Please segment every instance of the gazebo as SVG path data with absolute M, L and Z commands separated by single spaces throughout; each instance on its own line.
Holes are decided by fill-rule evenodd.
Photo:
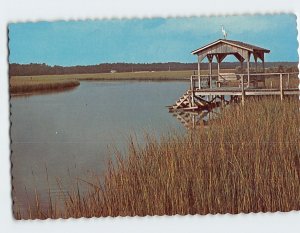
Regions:
M 197 55 L 198 59 L 198 75 L 191 75 L 190 80 L 190 87 L 174 104 L 168 107 L 170 112 L 179 111 L 191 112 L 198 111 L 204 117 L 215 108 L 224 105 L 237 102 L 245 103 L 246 96 L 279 96 L 282 101 L 284 96 L 293 95 L 299 95 L 299 87 L 289 87 L 289 83 L 290 75 L 294 75 L 296 80 L 298 73 L 286 73 L 282 72 L 274 73 L 264 73 L 264 68 L 265 54 L 270 52 L 270 50 L 253 45 L 238 41 L 223 39 L 218 40 L 191 52 L 193 55 Z M 247 72 L 243 72 L 238 74 L 234 73 L 220 73 L 220 63 L 229 55 L 234 55 L 240 62 L 242 67 L 245 60 L 247 64 Z M 258 73 L 257 70 L 254 74 L 250 74 L 250 59 L 252 55 L 253 57 L 257 68 L 257 64 L 258 58 L 262 63 L 263 73 Z M 201 63 L 205 57 L 207 58 L 209 63 L 209 73 L 205 75 L 201 74 Z M 218 70 L 217 76 L 212 74 L 212 63 L 215 57 L 216 58 Z M 278 85 L 272 86 L 272 80 L 269 86 L 264 84 L 266 84 L 265 80 L 267 76 L 272 77 L 273 81 L 278 80 Z M 203 76 L 206 80 L 209 76 L 209 88 L 201 87 L 201 79 Z M 216 86 L 212 85 L 212 77 L 218 76 L 217 84 Z M 244 88 L 245 76 L 247 77 L 248 88 Z M 180 112 L 178 118 L 184 121 L 182 117 L 184 113 Z M 250 76 L 252 75 L 251 84 L 253 83 L 253 87 L 250 88 Z M 284 77 L 287 78 L 287 82 L 284 82 Z M 221 88 L 221 84 L 225 84 L 224 87 Z M 195 122 L 194 117 L 191 122 Z M 263 78 L 261 81 L 259 77 Z M 198 87 L 196 83 L 198 80 Z
M 240 62 L 242 68 L 245 60 L 247 64 L 247 73 L 248 81 L 247 83 L 249 88 L 250 82 L 250 59 L 252 54 L 257 68 L 257 61 L 259 58 L 262 62 L 263 69 L 264 71 L 264 67 L 265 53 L 270 53 L 270 50 L 253 45 L 238 41 L 224 39 L 220 39 L 216 41 L 195 50 L 191 52 L 193 55 L 197 55 L 198 59 L 198 86 L 201 90 L 201 85 L 200 81 L 201 75 L 201 63 L 204 58 L 208 58 L 209 66 L 210 87 L 211 87 L 212 71 L 212 65 L 213 59 L 215 56 L 217 61 L 218 67 L 218 78 L 220 75 L 220 63 L 229 55 L 234 55 Z

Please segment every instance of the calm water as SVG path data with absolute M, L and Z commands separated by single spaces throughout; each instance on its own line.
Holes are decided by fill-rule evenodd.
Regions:
M 82 82 L 79 87 L 71 91 L 25 97 L 12 97 L 11 102 L 11 119 L 12 125 L 11 129 L 14 195 L 16 199 L 15 208 L 23 212 L 27 207 L 26 203 L 34 197 L 35 188 L 41 195 L 41 201 L 46 200 L 49 186 L 53 196 L 58 194 L 57 178 L 61 179 L 64 185 L 63 189 L 68 189 L 74 182 L 77 177 L 87 177 L 93 173 L 100 175 L 104 172 L 107 159 L 112 155 L 112 148 L 115 146 L 123 152 L 126 147 L 126 141 L 129 135 L 135 133 L 138 140 L 142 138 L 145 130 L 160 134 L 171 128 L 183 128 L 176 118 L 172 117 L 165 106 L 173 104 L 187 89 L 189 83 L 181 82 L 141 82 L 116 81 L 112 82 Z M 49 182 L 47 182 L 47 172 L 49 176 Z

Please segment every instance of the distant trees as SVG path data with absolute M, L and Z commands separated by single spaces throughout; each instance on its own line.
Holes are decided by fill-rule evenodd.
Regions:
M 14 63 L 9 65 L 9 76 L 19 76 L 40 75 L 63 74 L 72 74 L 95 73 L 108 73 L 115 69 L 118 72 L 128 72 L 151 71 L 166 71 L 193 70 L 197 70 L 197 63 L 189 63 L 169 62 L 167 63 L 105 63 L 96 65 L 80 66 L 71 66 L 67 67 L 55 65 L 56 66 L 50 66 L 44 63 L 40 64 L 33 63 L 27 64 L 18 64 Z M 277 67 L 281 65 L 286 72 L 294 72 L 298 71 L 298 63 L 294 62 L 272 62 L 268 63 L 265 63 L 265 66 L 274 68 L 277 72 Z M 239 63 L 235 62 L 225 62 L 221 64 L 221 69 L 234 69 L 240 65 Z M 208 63 L 201 63 L 201 69 L 208 69 Z M 217 69 L 217 64 L 213 63 L 213 69 Z

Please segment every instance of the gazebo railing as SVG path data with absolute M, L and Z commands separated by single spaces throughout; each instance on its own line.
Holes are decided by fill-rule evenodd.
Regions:
M 241 83 L 242 79 L 245 88 L 271 89 L 277 89 L 284 88 L 282 89 L 298 88 L 299 85 L 298 72 L 293 72 L 289 73 L 283 72 L 285 73 L 250 73 L 248 78 L 248 73 L 240 73 L 236 74 L 236 80 L 228 80 L 221 74 L 192 75 L 190 78 L 190 90 L 201 89 L 205 89 L 209 88 L 211 89 L 223 87 L 241 87 Z

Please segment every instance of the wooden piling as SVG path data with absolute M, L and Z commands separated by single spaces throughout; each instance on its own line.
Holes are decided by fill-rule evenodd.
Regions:
M 245 103 L 245 97 L 244 82 L 244 78 L 242 74 L 241 76 L 241 87 L 242 91 L 241 89 L 242 95 L 242 105 L 246 104 Z
M 250 54 L 248 51 L 247 60 L 247 77 L 248 79 L 247 83 L 247 87 L 250 87 Z
M 201 69 L 200 62 L 200 58 L 198 55 L 198 89 L 201 89 Z
M 199 89 L 197 84 L 198 80 L 196 75 L 192 75 L 190 78 L 190 89 L 179 98 L 174 105 L 168 106 L 170 110 L 200 111 L 210 109 L 219 106 L 229 103 L 235 103 L 239 102 L 244 106 L 246 101 L 246 96 L 280 96 L 280 99 L 283 100 L 285 96 L 295 95 L 299 95 L 300 93 L 298 88 L 293 88 L 285 86 L 290 74 L 286 73 L 273 73 L 265 74 L 272 77 L 275 75 L 279 75 L 279 88 L 277 85 L 277 89 L 271 82 L 271 88 L 246 88 L 244 84 L 247 84 L 247 73 L 245 74 L 237 74 L 240 78 L 240 83 L 239 87 L 233 86 L 228 86 L 220 88 L 217 87 L 211 88 L 210 87 Z M 225 97 L 230 95 L 230 100 L 226 102 Z M 287 79 L 284 78 L 286 74 Z
M 280 97 L 282 101 L 283 99 L 284 94 L 283 87 L 283 76 L 281 72 L 280 74 Z
M 210 85 L 210 89 L 212 89 L 212 63 L 213 62 L 209 61 L 209 75 Z

